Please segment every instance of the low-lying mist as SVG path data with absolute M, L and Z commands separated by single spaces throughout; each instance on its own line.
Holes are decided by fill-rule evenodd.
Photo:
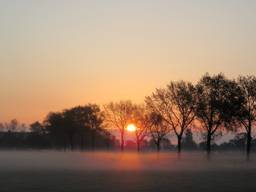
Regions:
M 0 169 L 3 170 L 47 170 L 60 170 L 103 171 L 159 171 L 190 171 L 223 170 L 248 169 L 252 170 L 256 169 L 256 159 L 253 153 L 249 161 L 246 160 L 246 156 L 242 153 L 237 152 L 213 153 L 209 156 L 202 152 L 184 152 L 179 155 L 174 152 L 164 152 L 160 153 L 150 152 L 145 153 L 129 152 L 75 152 L 53 151 L 0 151 Z

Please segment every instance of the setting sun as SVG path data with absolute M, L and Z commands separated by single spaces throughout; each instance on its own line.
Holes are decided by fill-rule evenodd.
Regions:
M 129 124 L 127 127 L 127 131 L 132 132 L 134 132 L 136 130 L 136 126 L 133 124 Z

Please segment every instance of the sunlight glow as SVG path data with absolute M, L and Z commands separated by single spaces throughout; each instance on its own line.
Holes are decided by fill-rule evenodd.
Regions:
M 137 128 L 136 127 L 134 124 L 129 124 L 127 127 L 127 131 L 132 132 L 136 131 Z

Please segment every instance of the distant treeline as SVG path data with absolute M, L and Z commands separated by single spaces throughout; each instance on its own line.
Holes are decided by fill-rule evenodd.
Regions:
M 97 147 L 99 149 L 108 149 L 113 148 L 116 144 L 116 140 L 114 136 L 100 126 L 102 122 L 101 119 L 94 119 L 92 112 L 97 109 L 95 105 L 90 105 L 82 107 L 77 107 L 58 113 L 50 113 L 47 118 L 43 123 L 37 122 L 32 124 L 28 127 L 19 124 L 17 120 L 13 120 L 9 123 L 1 124 L 0 139 L 0 148 L 5 149 L 61 149 L 65 150 L 69 149 L 71 150 L 75 149 L 86 150 L 93 149 Z M 99 122 L 99 124 L 95 123 Z
M 133 148 L 137 148 L 138 151 L 142 149 L 150 149 L 154 146 L 158 151 L 162 148 L 169 149 L 177 149 L 179 153 L 182 148 L 191 149 L 205 149 L 210 153 L 212 146 L 215 149 L 236 149 L 245 150 L 249 154 L 252 147 L 255 148 L 256 142 L 253 138 L 253 134 L 256 117 L 256 76 L 241 76 L 236 79 L 228 79 L 222 74 L 212 75 L 206 74 L 195 84 L 183 81 L 170 82 L 165 88 L 156 89 L 151 95 L 146 97 L 144 104 L 135 104 L 129 101 L 112 102 L 101 107 L 95 104 L 88 104 L 84 106 L 79 106 L 59 112 L 49 113 L 42 123 L 36 122 L 29 126 L 29 131 L 25 129 L 25 125 L 20 125 L 14 120 L 9 123 L 0 124 L 0 147 L 5 148 L 41 148 L 72 149 L 113 149 L 120 145 L 121 150 Z M 217 145 L 213 141 L 228 132 L 233 132 L 236 136 L 228 142 Z M 125 138 L 126 134 L 126 127 L 130 124 L 134 124 L 137 128 L 134 133 L 134 142 Z M 198 144 L 192 138 L 195 132 L 200 134 L 204 141 Z M 175 135 L 177 142 L 176 146 L 171 145 L 170 138 L 170 134 Z M 112 130 L 118 131 L 119 134 L 118 139 L 114 136 Z M 28 131 L 20 131 L 23 129 Z

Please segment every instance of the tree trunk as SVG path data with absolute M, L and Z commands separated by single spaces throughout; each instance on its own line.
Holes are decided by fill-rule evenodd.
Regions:
M 251 147 L 251 142 L 252 138 L 251 133 L 251 126 L 249 122 L 249 125 L 247 135 L 247 139 L 246 152 L 248 157 L 250 155 Z
M 124 151 L 124 135 L 125 134 L 121 133 L 121 141 L 120 145 L 121 151 Z
M 157 152 L 159 152 L 161 150 L 160 141 L 157 141 L 156 145 L 157 147 Z
M 211 151 L 211 133 L 212 132 L 208 131 L 207 136 L 207 141 L 206 148 L 208 155 Z
M 178 151 L 179 154 L 181 151 L 181 141 L 182 137 L 180 136 L 177 137 L 178 141 L 177 145 Z
M 91 146 L 92 150 L 95 150 L 95 139 L 96 131 L 94 130 L 92 130 L 91 135 Z
M 137 150 L 139 153 L 140 149 L 140 142 L 141 141 L 137 140 Z
M 70 144 L 71 150 L 74 150 L 73 139 L 73 135 L 70 135 Z
M 80 150 L 83 150 L 84 148 L 84 140 L 83 135 L 81 135 L 80 140 Z

